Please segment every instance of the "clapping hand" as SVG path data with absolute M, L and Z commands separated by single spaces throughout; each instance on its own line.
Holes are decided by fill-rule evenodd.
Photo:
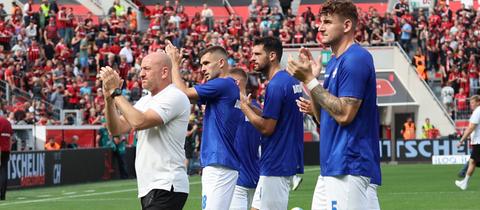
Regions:
M 123 81 L 120 77 L 118 73 L 110 67 L 106 66 L 107 67 L 102 67 L 100 73 L 96 76 L 103 82 L 102 87 L 104 95 L 104 96 L 108 97 L 113 93 L 116 88 L 121 88 Z
M 314 77 L 318 77 L 320 74 L 323 68 L 321 60 L 321 56 L 318 57 L 317 60 L 314 60 L 311 52 L 309 49 L 302 47 L 299 51 L 299 59 L 304 59 L 305 61 L 309 61 L 312 67 L 312 72 L 314 76 Z M 302 56 L 303 55 L 305 56 Z
M 177 67 L 179 67 L 182 61 L 182 52 L 176 47 L 168 40 L 165 41 L 166 44 L 165 51 L 168 56 L 169 56 L 172 61 L 172 65 L 174 65 Z
M 312 106 L 311 101 L 302 97 L 300 97 L 300 98 L 296 100 L 297 106 L 299 107 L 299 111 L 303 113 L 308 114 L 312 116 L 313 116 L 313 110 Z
M 241 107 L 249 107 L 251 104 L 251 94 L 246 95 L 244 92 L 240 91 L 240 103 Z
M 311 80 L 315 79 L 315 77 L 312 70 L 312 67 L 311 52 L 304 48 L 301 48 L 299 52 L 299 56 L 298 60 L 295 60 L 292 55 L 289 55 L 287 68 L 287 72 L 289 73 L 300 81 L 306 83 L 310 82 Z M 318 68 L 318 65 L 314 67 Z

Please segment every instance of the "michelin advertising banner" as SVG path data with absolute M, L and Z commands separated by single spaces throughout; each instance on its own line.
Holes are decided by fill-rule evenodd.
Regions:
M 13 152 L 10 155 L 10 159 L 8 165 L 8 188 L 19 188 L 43 186 L 48 186 L 66 184 L 71 184 L 113 179 L 117 177 L 117 172 L 116 168 L 112 163 L 112 154 L 110 149 L 81 149 L 77 150 L 43 151 L 35 151 Z
M 396 145 L 395 151 L 396 151 L 395 157 L 396 161 L 403 162 L 431 162 L 433 156 L 443 156 L 448 155 L 459 156 L 468 154 L 468 147 L 464 145 L 458 148 L 456 146 L 459 140 L 440 139 L 433 140 L 424 139 L 420 140 L 411 140 L 407 141 L 401 140 L 397 140 Z M 392 142 L 389 140 L 380 140 L 380 152 L 382 161 L 390 161 L 392 158 Z

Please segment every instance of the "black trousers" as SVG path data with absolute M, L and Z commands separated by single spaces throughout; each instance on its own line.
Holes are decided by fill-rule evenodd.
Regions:
M 120 174 L 120 178 L 123 179 L 127 179 L 128 177 L 128 173 L 126 168 L 125 155 L 126 154 L 121 154 L 118 152 L 114 152 L 114 156 L 116 157 Z
M 1 158 L 0 156 L 1 161 L 0 170 L 0 200 L 5 200 L 7 186 L 8 164 L 9 159 L 10 155 L 10 152 L 1 152 Z
M 141 202 L 142 210 L 182 210 L 184 205 L 186 202 L 188 195 L 187 193 L 173 192 L 173 185 L 170 191 L 158 189 L 151 190 L 148 194 L 141 198 Z

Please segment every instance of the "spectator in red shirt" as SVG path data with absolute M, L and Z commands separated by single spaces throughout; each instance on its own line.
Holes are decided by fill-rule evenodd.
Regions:
M 94 104 L 100 106 L 102 110 L 103 109 L 105 104 L 104 99 L 103 92 L 100 87 L 98 90 L 97 88 L 96 97 L 94 99 Z
M 7 185 L 7 181 L 8 163 L 10 155 L 11 148 L 12 142 L 13 130 L 11 125 L 9 121 L 2 116 L 0 118 L 0 148 L 1 152 L 0 157 L 1 161 L 0 166 L 0 200 L 5 200 Z
M 162 9 L 162 12 L 164 16 L 165 16 L 169 15 L 173 13 L 174 9 L 170 4 L 170 1 L 168 0 L 165 1 L 165 5 Z
M 67 19 L 65 25 L 65 36 L 63 37 L 66 43 L 70 43 L 71 39 L 73 38 L 74 32 L 73 30 L 75 26 L 75 17 L 73 13 L 73 8 L 69 7 L 71 8 L 68 8 L 66 13 Z
M 463 88 L 460 88 L 458 93 L 455 96 L 456 105 L 457 119 L 464 119 L 468 115 L 467 108 L 467 96 Z
M 301 44 L 301 43 L 305 43 L 305 39 L 304 34 L 302 31 L 301 32 L 299 27 L 296 27 L 296 30 L 294 36 L 294 43 Z
M 118 67 L 120 77 L 125 81 L 127 80 L 127 76 L 129 69 L 130 71 L 131 65 L 126 61 L 126 57 L 122 55 L 121 57 L 120 55 L 120 63 Z
M 53 43 L 57 43 L 59 39 L 59 37 L 63 37 L 60 32 L 61 31 L 62 31 L 64 35 L 65 31 L 65 29 L 59 29 L 57 25 L 54 24 L 56 23 L 52 21 L 48 24 L 49 25 L 45 27 L 43 35 L 45 42 L 46 42 L 49 40 L 53 42 Z M 59 35 L 60 33 L 60 36 Z
M 150 45 L 148 49 L 149 53 L 151 53 L 155 52 L 160 49 L 161 49 L 161 46 L 158 39 L 154 39 L 152 44 Z
M 284 29 L 280 29 L 280 33 L 279 37 L 282 42 L 282 44 L 286 44 L 291 43 L 291 37 L 290 33 L 286 30 Z
M 155 17 L 151 22 L 149 25 L 150 34 L 154 35 L 158 34 L 156 33 L 161 30 L 161 21 L 160 17 Z
M 68 98 L 67 109 L 78 109 L 79 97 L 79 90 L 76 82 L 72 82 L 67 88 L 65 92 L 65 96 Z
M 188 33 L 189 19 L 188 15 L 184 12 L 184 8 L 181 4 L 178 8 L 178 15 L 180 18 L 180 23 L 179 28 L 181 32 L 180 36 L 181 36 L 182 39 L 184 39 Z
M 5 79 L 11 87 L 16 87 L 14 77 L 14 67 L 15 66 L 11 65 L 5 70 L 4 77 Z
M 89 109 L 88 124 L 91 125 L 97 125 L 101 124 L 101 116 L 97 115 L 95 108 L 91 108 Z
M 98 51 L 98 53 L 101 57 L 101 59 L 106 59 L 106 57 L 110 52 L 111 54 L 111 51 L 109 47 L 108 43 L 103 43 L 101 48 Z
M 471 55 L 470 56 L 469 61 L 467 65 L 467 71 L 469 74 L 470 91 L 470 95 L 478 94 L 477 93 L 477 92 L 479 89 L 479 81 L 478 77 L 479 72 L 477 63 L 475 59 L 475 55 L 473 54 Z
M 32 63 L 39 59 L 41 54 L 43 54 L 41 50 L 39 45 L 35 39 L 33 39 L 31 44 L 29 48 L 28 49 L 28 58 L 27 56 L 28 61 Z
M 58 32 L 59 36 L 60 37 L 65 39 L 67 22 L 70 20 L 67 18 L 67 14 L 66 9 L 65 7 L 61 7 L 60 11 L 57 14 L 57 18 L 56 27 L 58 28 Z
M 111 52 L 116 55 L 118 55 L 120 53 L 121 49 L 120 45 L 118 44 L 119 40 L 118 38 L 115 38 L 113 43 L 111 47 L 110 48 L 110 52 Z
M 430 16 L 428 19 L 429 25 L 429 27 L 433 29 L 434 28 L 435 28 L 439 25 L 441 24 L 441 18 L 436 11 L 435 9 L 434 11 Z
M 162 16 L 163 14 L 160 4 L 161 3 L 157 3 L 154 8 L 151 12 L 150 16 L 149 16 L 151 19 Z

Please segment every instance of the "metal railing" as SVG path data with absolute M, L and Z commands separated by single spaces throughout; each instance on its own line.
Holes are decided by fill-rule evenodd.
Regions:
M 411 59 L 401 46 L 399 42 L 395 42 L 396 47 L 397 46 L 401 53 L 407 60 L 410 65 L 408 66 L 409 70 L 409 71 L 413 71 L 418 77 L 421 82 L 426 88 L 434 100 L 437 104 L 442 110 L 445 116 L 447 116 L 448 119 L 453 126 L 455 124 L 453 120 L 444 106 L 439 100 L 436 96 L 434 92 L 432 91 L 430 87 L 425 80 L 421 79 L 412 63 L 412 61 Z
M 235 12 L 233 8 L 228 0 L 223 0 L 223 4 L 226 8 L 230 15 L 231 14 L 235 14 Z
M 55 107 L 53 104 L 43 99 L 34 99 L 31 94 L 17 87 L 11 87 L 6 81 L 2 80 L 0 80 L 0 91 L 4 91 L 3 99 L 7 102 L 6 106 L 7 105 L 13 106 L 16 101 L 14 101 L 12 96 L 16 96 L 17 100 L 24 101 L 28 101 L 40 103 L 45 105 L 47 113 L 48 112 L 50 112 L 54 120 L 59 120 L 60 118 L 60 109 Z M 36 104 L 32 104 L 35 108 Z

